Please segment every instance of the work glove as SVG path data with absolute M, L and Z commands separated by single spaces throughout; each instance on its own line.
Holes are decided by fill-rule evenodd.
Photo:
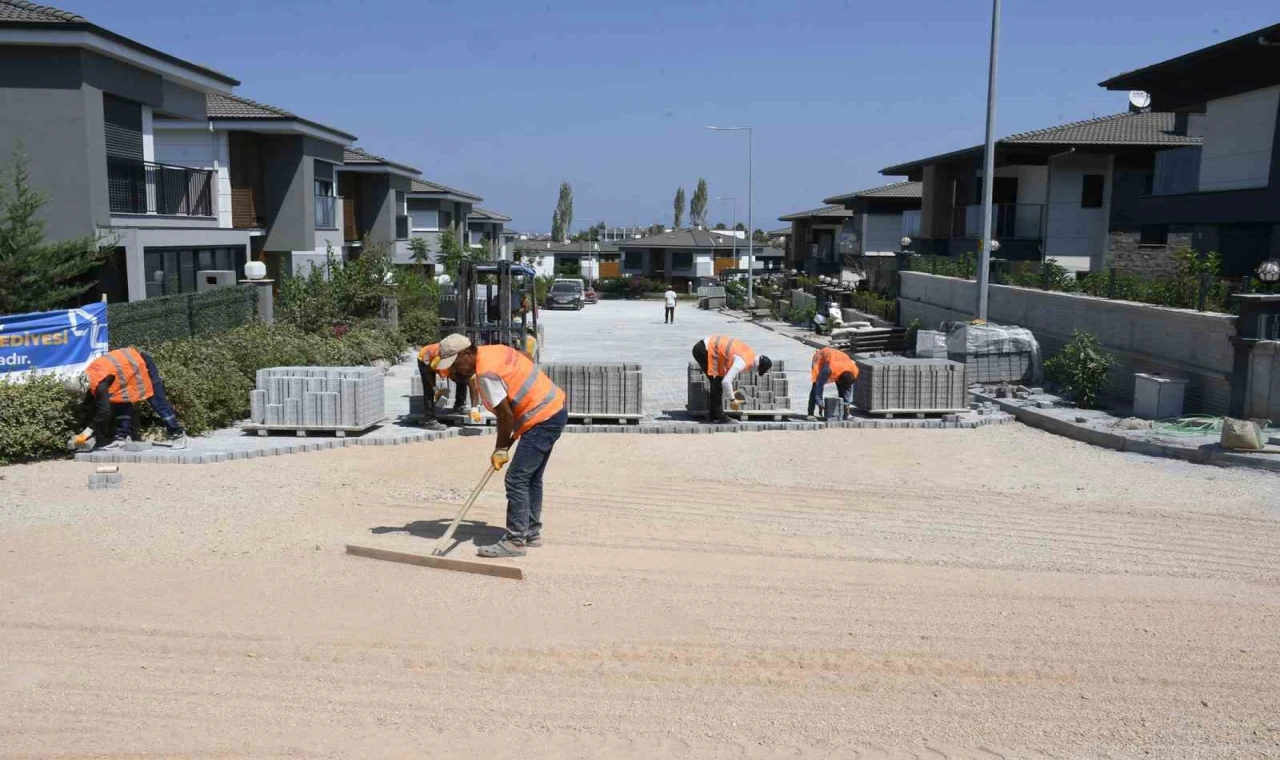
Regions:
M 472 423 L 478 424 L 483 421 L 482 413 L 479 407 L 471 407 L 469 413 L 469 417 Z
M 735 398 L 730 401 L 730 409 L 733 411 L 740 411 L 742 404 L 738 399 Z
M 507 449 L 495 449 L 491 456 L 491 465 L 495 471 L 500 471 L 508 462 L 510 458 L 509 453 Z
M 448 388 L 440 388 L 435 391 L 434 398 L 437 401 L 447 398 L 449 394 Z
M 94 447 L 96 443 L 92 428 L 86 428 L 85 430 L 68 440 L 68 449 L 75 451 L 91 451 Z

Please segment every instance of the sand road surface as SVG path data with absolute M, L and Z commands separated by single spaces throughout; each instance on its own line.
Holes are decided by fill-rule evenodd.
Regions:
M 697 436 L 572 435 L 564 437 L 548 471 L 547 544 L 522 561 L 528 580 L 515 582 L 345 556 L 347 541 L 424 552 L 486 465 L 487 437 L 391 448 L 356 448 L 204 466 L 125 465 L 122 491 L 87 491 L 88 465 L 60 462 L 0 469 L 0 757 L 873 758 L 1112 757 L 1227 758 L 1280 755 L 1280 477 L 1116 454 L 1012 425 L 975 431 L 845 431 Z M 495 539 L 504 502 L 495 480 L 460 535 L 467 542 Z

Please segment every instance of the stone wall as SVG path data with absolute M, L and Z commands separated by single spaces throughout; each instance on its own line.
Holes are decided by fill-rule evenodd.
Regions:
M 1106 396 L 1117 403 L 1131 403 L 1135 372 L 1157 373 L 1188 379 L 1186 411 L 1225 414 L 1229 409 L 1233 350 L 1228 338 L 1235 334 L 1235 316 L 1201 312 L 1008 286 L 992 286 L 989 293 L 988 317 L 993 323 L 1026 327 L 1036 335 L 1045 357 L 1053 356 L 1069 340 L 1074 329 L 1093 334 L 1118 362 L 1111 374 Z M 935 329 L 940 322 L 970 319 L 975 305 L 975 282 L 914 272 L 903 272 L 898 319 L 903 326 L 918 317 L 925 328 Z
M 1192 248 L 1192 235 L 1188 233 L 1169 233 L 1166 245 L 1140 245 L 1140 233 L 1136 231 L 1132 232 L 1122 232 L 1112 231 L 1109 236 L 1110 263 L 1121 272 L 1141 275 L 1146 277 L 1167 278 L 1175 276 L 1175 253 L 1180 250 Z

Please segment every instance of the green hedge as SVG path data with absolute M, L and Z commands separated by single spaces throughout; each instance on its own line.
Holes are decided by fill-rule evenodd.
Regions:
M 131 346 L 153 347 L 169 341 L 220 333 L 251 322 L 256 315 L 256 293 L 254 287 L 242 285 L 215 289 L 201 293 L 159 297 L 139 301 L 110 304 L 108 308 L 109 342 L 112 348 Z
M 252 323 L 216 335 L 172 341 L 148 350 L 157 364 L 169 398 L 183 426 L 193 434 L 224 427 L 249 416 L 248 394 L 255 384 L 257 370 L 265 367 L 308 365 L 350 366 L 367 365 L 379 360 L 396 361 L 408 345 L 399 332 L 376 323 L 355 325 L 342 335 L 307 333 L 289 325 Z M 0 380 L 0 465 L 66 455 L 65 441 L 83 426 L 93 411 L 88 403 L 77 410 L 69 403 L 60 379 L 38 376 L 23 384 Z M 148 403 L 139 405 L 142 428 L 163 429 Z

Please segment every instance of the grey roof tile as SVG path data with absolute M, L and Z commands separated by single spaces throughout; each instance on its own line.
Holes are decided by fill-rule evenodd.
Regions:
M 87 23 L 86 19 L 76 14 L 48 6 L 39 5 L 23 0 L 0 0 L 0 21 L 40 23 Z
M 450 194 L 472 199 L 477 202 L 484 199 L 471 193 L 453 188 L 437 183 L 425 180 L 417 179 L 412 182 L 410 192 L 419 193 Z
M 208 119 L 245 120 L 291 120 L 327 131 L 347 140 L 354 141 L 355 136 L 329 126 L 305 119 L 287 110 L 255 101 L 238 95 L 212 92 L 206 94 Z
M 509 222 L 512 218 L 496 212 L 478 207 L 473 207 L 472 212 L 469 216 L 469 219 L 473 218 L 483 220 Z
M 846 209 L 842 206 L 829 205 L 824 207 L 790 214 L 778 217 L 778 221 L 794 221 L 800 219 L 815 217 L 833 217 L 840 218 L 852 216 L 852 211 Z
M 368 152 L 358 147 L 345 146 L 343 164 L 366 165 L 385 165 L 417 173 L 421 173 L 417 168 L 404 164 L 398 163 L 377 155 Z
M 859 198 L 922 198 L 922 182 L 905 181 L 827 198 L 823 202 L 839 204 Z

